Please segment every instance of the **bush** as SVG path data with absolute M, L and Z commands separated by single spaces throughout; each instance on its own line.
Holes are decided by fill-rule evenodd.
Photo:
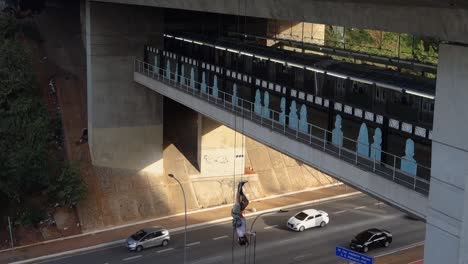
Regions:
M 38 224 L 40 222 L 45 219 L 45 214 L 43 210 L 38 208 L 32 207 L 33 208 L 28 208 L 22 211 L 18 217 L 15 223 L 15 224 L 19 225 L 28 226 L 34 226 Z
M 55 205 L 66 206 L 75 206 L 77 202 L 85 197 L 87 193 L 87 188 L 81 179 L 78 171 L 75 167 L 70 165 L 66 165 L 62 170 L 62 172 L 56 177 L 51 180 L 50 185 L 47 191 L 50 202 Z

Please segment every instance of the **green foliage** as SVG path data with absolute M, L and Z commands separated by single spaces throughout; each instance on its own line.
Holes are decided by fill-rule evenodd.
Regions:
M 62 172 L 56 177 L 51 180 L 49 187 L 47 191 L 49 199 L 53 204 L 58 204 L 62 206 L 74 206 L 77 202 L 85 197 L 87 193 L 87 189 L 80 177 L 78 170 L 74 166 L 66 165 L 62 170 Z
M 49 140 L 49 123 L 47 114 L 38 94 L 37 87 L 28 54 L 17 40 L 10 38 L 4 38 L 0 43 L 0 149 L 3 149 L 0 153 L 0 192 L 9 198 L 21 203 L 25 195 L 37 192 L 46 186 L 48 181 L 47 176 L 46 148 Z
M 21 212 L 14 223 L 18 225 L 31 226 L 36 225 L 36 224 L 45 219 L 45 212 L 38 208 L 32 207 L 21 211 Z
M 326 26 L 325 37 L 325 43 L 329 46 L 364 52 L 372 54 L 394 57 L 405 59 L 415 60 L 428 63 L 437 64 L 438 58 L 438 48 L 439 42 L 437 39 L 425 37 L 417 37 L 412 35 L 389 32 L 338 27 L 336 26 Z
M 15 21 L 11 18 L 0 17 L 0 177 L 0 200 L 10 201 L 7 205 L 0 209 L 0 213 L 8 208 L 13 210 L 17 216 L 17 222 L 24 224 L 35 224 L 43 219 L 43 212 L 46 208 L 42 202 L 48 200 L 54 204 L 58 203 L 65 206 L 73 205 L 86 195 L 86 187 L 82 182 L 76 169 L 63 163 L 64 158 L 61 152 L 57 150 L 59 146 L 53 142 L 61 143 L 62 132 L 60 118 L 51 121 L 41 98 L 29 54 L 22 43 L 16 37 L 20 29 Z
M 15 20 L 11 17 L 0 17 L 0 41 L 2 41 L 6 39 L 13 39 L 15 36 L 18 29 L 18 26 Z

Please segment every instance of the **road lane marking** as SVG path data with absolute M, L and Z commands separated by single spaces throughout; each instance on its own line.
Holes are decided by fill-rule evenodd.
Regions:
M 298 256 L 294 257 L 295 262 L 296 261 L 299 261 L 305 258 L 305 256 L 303 255 Z
M 191 243 L 185 245 L 188 247 L 200 244 L 200 242 L 195 242 Z
M 360 207 L 356 207 L 353 209 L 357 210 L 366 208 L 368 206 L 358 206 Z
M 288 239 L 284 240 L 278 242 L 281 244 L 286 243 L 297 239 L 295 238 L 289 238 L 291 239 Z
M 166 249 L 157 251 L 157 253 L 161 253 L 169 251 L 174 250 L 174 248 L 168 248 Z
M 344 210 L 340 211 L 334 212 L 334 214 L 340 214 L 345 212 L 348 210 Z
M 274 228 L 279 226 L 277 225 L 273 225 L 271 226 L 267 226 L 263 228 L 265 229 L 269 229 Z
M 142 257 L 142 255 L 139 255 L 135 256 L 122 259 L 124 261 L 132 260 L 138 258 Z
M 373 205 L 379 206 L 377 205 L 384 205 L 384 203 L 382 202 L 378 202 Z
M 228 237 L 227 235 L 223 236 L 213 238 L 213 240 L 217 240 L 225 238 L 229 238 Z

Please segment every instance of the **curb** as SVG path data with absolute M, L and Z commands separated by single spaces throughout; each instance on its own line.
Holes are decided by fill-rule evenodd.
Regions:
M 53 254 L 14 262 L 10 262 L 10 264 L 21 264 L 35 262 L 52 258 L 59 257 L 85 251 L 101 248 L 117 245 L 126 241 L 123 239 L 92 246 L 71 250 Z M 251 217 L 259 215 L 267 212 L 276 211 L 280 209 L 291 208 L 309 204 L 313 204 L 330 201 L 357 195 L 361 194 L 361 192 L 352 192 L 350 193 L 323 198 L 311 201 L 304 202 L 293 204 L 283 207 L 278 207 L 246 214 L 246 217 Z M 207 227 L 224 222 L 230 221 L 233 218 L 229 217 L 219 219 L 205 222 L 191 225 L 187 226 L 187 230 L 195 230 L 201 227 Z M 175 234 L 179 233 L 183 231 L 185 227 L 176 227 L 178 228 L 169 229 L 170 232 Z

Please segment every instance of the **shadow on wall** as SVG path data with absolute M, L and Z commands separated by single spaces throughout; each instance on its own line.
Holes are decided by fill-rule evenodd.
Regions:
M 199 172 L 200 168 L 197 160 L 198 146 L 198 113 L 166 97 L 163 101 L 163 111 L 164 115 L 163 130 L 163 152 L 171 148 L 171 143 L 179 151 L 182 156 L 180 157 L 175 157 L 169 156 L 165 152 L 164 159 L 176 160 L 183 159 L 187 161 Z M 172 164 L 164 162 L 164 168 L 169 168 Z

